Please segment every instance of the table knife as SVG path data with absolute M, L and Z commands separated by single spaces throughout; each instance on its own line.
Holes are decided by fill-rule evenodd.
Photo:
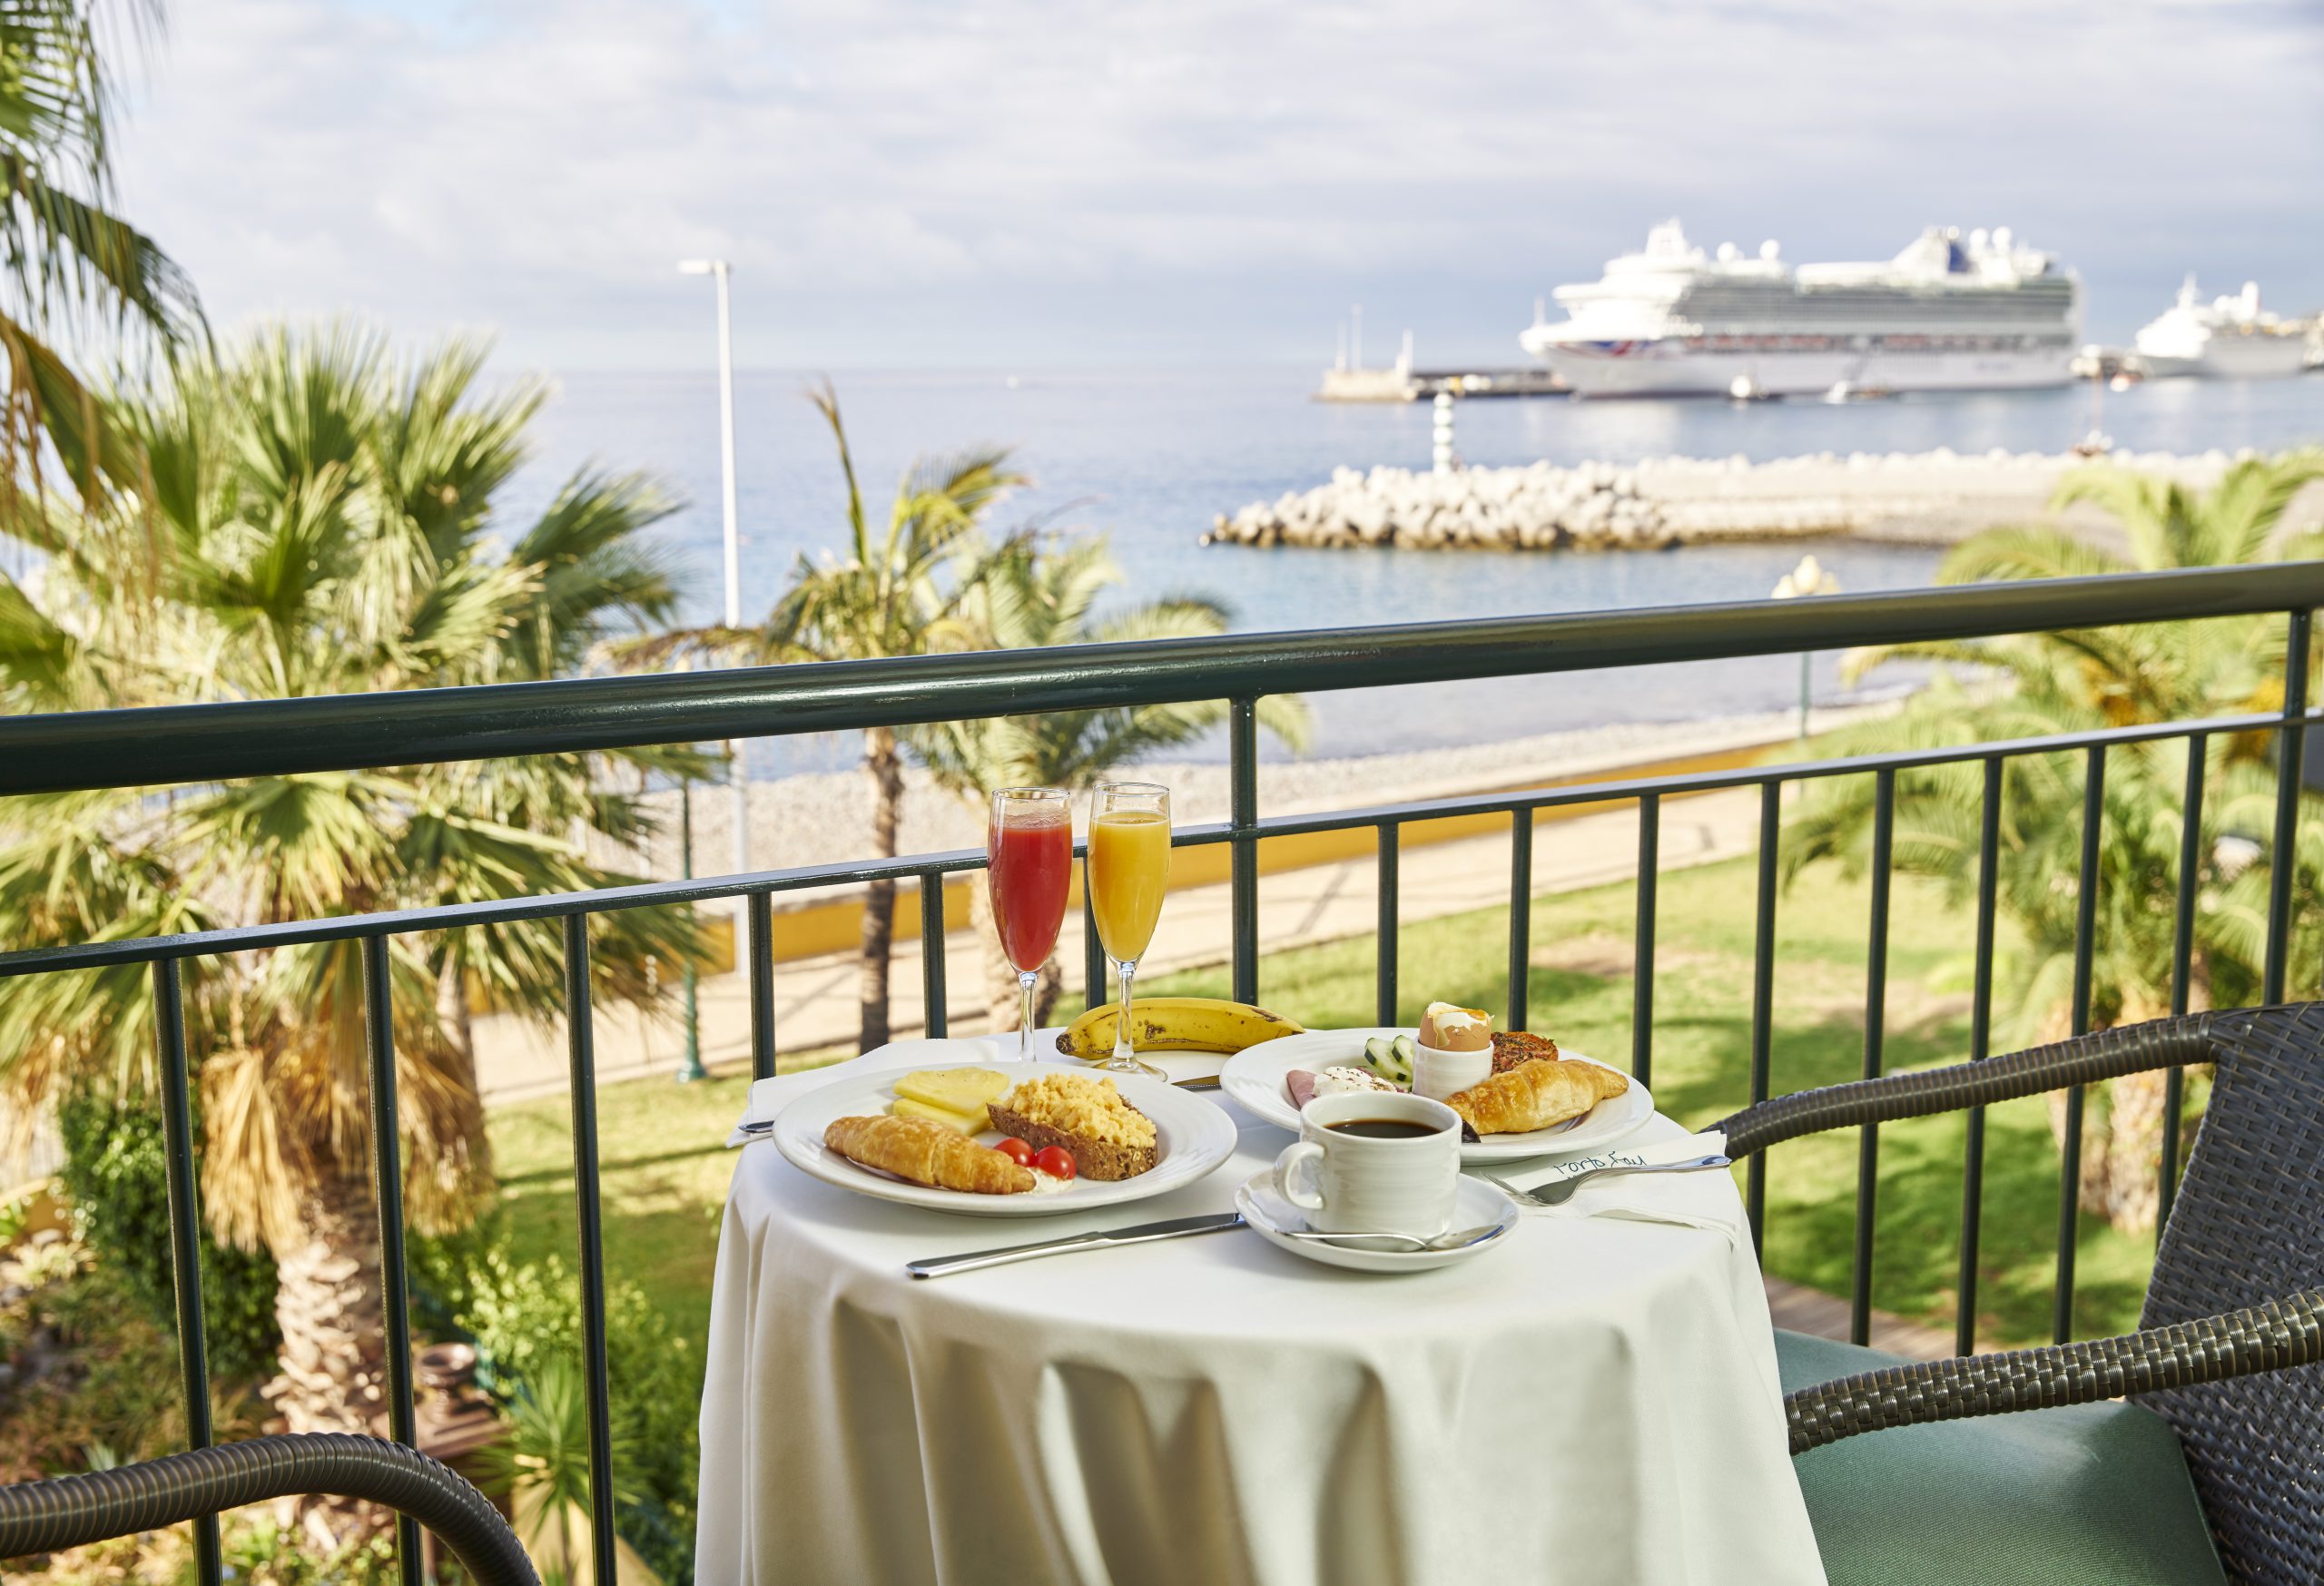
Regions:
M 927 1278 L 957 1272 L 1080 1250 L 1128 1245 L 1227 1230 L 1243 1226 L 1244 1218 L 1236 1211 L 1166 1220 L 1110 1230 L 1100 1230 L 1015 1246 L 908 1262 L 905 1268 L 913 1278 Z

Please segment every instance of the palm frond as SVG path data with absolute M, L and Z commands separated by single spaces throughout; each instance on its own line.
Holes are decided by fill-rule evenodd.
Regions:
M 2132 570 L 2121 557 L 2062 530 L 2043 525 L 2002 526 L 1970 537 L 1946 555 L 1940 566 L 1939 581 L 1946 585 L 2062 577 L 2101 576 Z M 2087 498 L 2063 487 L 2057 501 Z M 2069 476 L 2068 486 L 2078 476 Z
M 845 488 L 845 515 L 855 560 L 860 564 L 870 562 L 872 556 L 862 494 L 834 385 L 826 376 L 806 393 L 832 432 Z
M 2102 508 L 2120 525 L 2132 547 L 2131 565 L 2148 571 L 2191 565 L 2186 499 L 2183 491 L 2173 482 L 2103 463 L 2077 468 L 2063 476 L 2050 502 L 2057 510 L 2083 501 Z
M 39 162 L 15 149 L 0 146 L 0 238 L 8 242 L 8 266 L 21 292 L 49 319 L 84 307 L 104 311 L 114 323 L 133 315 L 168 346 L 191 345 L 207 334 L 199 297 L 191 279 L 151 238 L 100 207 L 52 184 Z

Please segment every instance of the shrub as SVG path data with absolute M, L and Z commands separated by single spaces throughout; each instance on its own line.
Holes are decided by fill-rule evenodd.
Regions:
M 59 1109 L 58 1123 L 66 1159 L 60 1172 L 72 1203 L 78 1234 L 100 1265 L 120 1274 L 128 1291 L 168 1335 L 176 1332 L 163 1132 L 158 1112 L 118 1105 L 98 1095 L 70 1098 Z M 233 1384 L 271 1374 L 281 1339 L 274 1320 L 276 1270 L 271 1256 L 221 1246 L 201 1235 L 201 1261 L 209 1365 L 214 1379 Z
M 698 1351 L 670 1325 L 639 1285 L 622 1281 L 607 1286 L 606 1308 L 611 1433 L 620 1452 L 616 1530 L 664 1581 L 678 1586 L 691 1580 L 703 1365 Z M 510 1259 L 501 1230 L 487 1226 L 444 1238 L 415 1237 L 412 1243 L 414 1307 L 433 1332 L 466 1337 L 478 1348 L 478 1382 L 506 1406 L 524 1389 L 547 1385 L 560 1363 L 579 1364 L 582 1351 L 577 1278 L 556 1257 L 521 1267 Z
M 173 1452 L 183 1446 L 183 1408 L 174 1339 L 148 1318 L 118 1271 L 83 1264 L 80 1247 L 60 1240 L 39 1250 L 34 1259 L 0 1263 L 0 1483 L 76 1472 Z

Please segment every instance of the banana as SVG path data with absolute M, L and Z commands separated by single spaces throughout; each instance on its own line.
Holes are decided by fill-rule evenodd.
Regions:
M 1133 1001 L 1131 1044 L 1137 1051 L 1200 1050 L 1233 1053 L 1277 1037 L 1305 1032 L 1304 1027 L 1287 1018 L 1246 1004 L 1212 998 L 1160 997 Z M 1064 1055 L 1097 1060 L 1112 1054 L 1119 1019 L 1119 1004 L 1108 1003 L 1088 1010 L 1057 1038 L 1057 1046 Z

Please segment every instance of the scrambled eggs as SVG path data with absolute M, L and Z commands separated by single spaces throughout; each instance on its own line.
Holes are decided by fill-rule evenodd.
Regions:
M 1019 1082 L 998 1105 L 1048 1127 L 1085 1138 L 1136 1149 L 1153 1146 L 1157 1138 L 1155 1123 L 1122 1099 L 1111 1079 L 1093 1079 L 1078 1075 L 1044 1076 Z

